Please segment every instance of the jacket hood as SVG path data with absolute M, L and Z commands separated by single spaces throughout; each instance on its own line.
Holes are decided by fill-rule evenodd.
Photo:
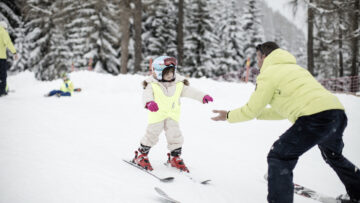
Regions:
M 268 67 L 272 65 L 283 64 L 296 64 L 296 58 L 290 53 L 289 52 L 282 49 L 277 49 L 273 51 L 264 59 L 264 60 L 263 64 L 260 70 L 260 72 L 261 72 Z

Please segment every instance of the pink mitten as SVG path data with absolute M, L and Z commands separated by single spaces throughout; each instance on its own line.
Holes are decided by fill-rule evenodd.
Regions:
M 159 110 L 157 103 L 153 101 L 149 101 L 151 102 L 146 103 L 146 108 L 152 112 L 155 112 Z
M 209 102 L 213 102 L 213 98 L 211 96 L 207 95 L 206 94 L 203 98 L 203 102 L 204 104 Z

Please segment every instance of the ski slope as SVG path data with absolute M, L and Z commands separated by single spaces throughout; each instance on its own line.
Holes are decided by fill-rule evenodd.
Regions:
M 175 176 L 174 183 L 162 183 L 151 176 L 125 163 L 122 159 L 132 159 L 147 126 L 147 112 L 142 106 L 142 88 L 141 83 L 145 77 L 137 75 L 121 75 L 117 76 L 85 71 L 71 73 L 71 78 L 76 87 L 81 87 L 84 91 L 74 94 L 71 98 L 43 97 L 45 93 L 60 87 L 61 80 L 46 82 L 37 81 L 32 72 L 24 72 L 8 78 L 9 87 L 15 91 L 0 99 L 0 203 L 109 203 L 166 202 L 156 194 L 153 187 L 159 187 L 181 202 L 207 203 L 234 202 L 255 203 L 266 202 L 267 186 L 262 176 L 267 172 L 266 156 L 272 144 L 292 124 L 287 121 L 259 121 L 255 120 L 243 123 L 233 124 L 211 121 L 213 109 L 229 110 L 245 104 L 254 89 L 254 85 L 250 84 L 219 82 L 208 79 L 190 79 L 190 85 L 210 94 L 215 102 L 207 105 L 183 97 L 180 125 L 185 139 L 182 156 L 193 176 L 200 179 L 212 179 L 211 185 L 202 185 L 193 182 L 178 172 L 164 166 L 167 156 L 166 139 L 162 133 L 159 143 L 150 151 L 149 158 L 157 174 L 162 177 Z M 322 159 L 316 146 L 301 157 L 294 171 L 294 181 L 325 194 L 335 196 L 345 193 L 345 189 L 331 168 Z M 346 108 L 349 121 L 344 137 L 345 146 L 343 154 L 356 165 L 360 167 L 360 124 L 360 98 L 347 95 L 337 95 Z M 315 201 L 295 195 L 295 203 L 310 203 Z

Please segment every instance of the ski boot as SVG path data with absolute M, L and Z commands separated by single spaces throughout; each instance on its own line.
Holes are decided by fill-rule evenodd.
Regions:
M 168 159 L 167 163 L 171 165 L 171 166 L 176 168 L 182 171 L 188 172 L 189 174 L 189 171 L 187 167 L 185 165 L 183 161 L 180 157 L 180 153 L 176 153 L 176 152 L 174 153 L 175 150 L 171 152 L 171 155 L 170 153 L 166 154 L 168 155 Z M 180 150 L 181 152 L 181 148 L 179 148 Z M 176 150 L 178 150 L 177 148 Z
M 150 149 L 150 147 L 142 145 L 141 146 L 138 150 L 139 151 L 135 151 L 135 156 L 132 162 L 145 169 L 145 170 L 149 170 L 152 171 L 153 169 L 149 161 L 148 156 L 147 156 Z M 139 154 L 140 152 L 140 156 Z

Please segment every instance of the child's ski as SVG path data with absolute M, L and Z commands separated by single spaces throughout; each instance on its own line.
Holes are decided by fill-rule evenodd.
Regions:
M 294 183 L 294 193 L 302 196 L 308 198 L 316 200 L 323 203 L 342 203 L 344 202 L 335 198 L 318 193 L 318 192 L 311 189 L 305 187 L 301 185 Z M 268 177 L 266 173 L 264 176 L 264 177 L 267 182 Z
M 319 193 L 313 190 L 300 185 L 294 183 L 294 193 L 300 195 L 304 197 L 310 198 L 316 200 L 320 201 L 318 202 L 329 203 L 341 203 L 341 200 L 338 200 L 332 197 L 326 196 Z
M 206 184 L 210 184 L 210 181 L 212 180 L 208 179 L 204 180 L 199 180 L 191 175 L 191 174 L 180 170 L 170 166 L 169 163 L 165 162 L 164 165 L 170 168 L 172 168 L 185 176 L 194 182 L 206 185 Z
M 126 160 L 123 159 L 123 161 L 143 171 L 147 173 L 148 174 L 149 174 L 162 182 L 172 182 L 174 179 L 174 177 L 171 177 L 161 178 L 156 175 L 150 171 L 146 170 L 145 169 L 130 161 Z
M 74 90 L 72 91 L 77 92 L 81 92 L 83 90 L 80 88 L 74 88 Z
M 160 196 L 169 201 L 172 203 L 180 203 L 180 202 L 176 200 L 171 197 L 166 193 L 164 191 L 157 187 L 154 188 L 155 190 Z

